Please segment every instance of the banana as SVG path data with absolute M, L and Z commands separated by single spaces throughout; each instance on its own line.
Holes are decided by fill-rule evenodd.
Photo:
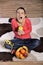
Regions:
M 12 41 L 7 40 L 6 39 L 5 43 L 10 45 L 11 46 L 15 45 L 11 42 Z
M 23 46 L 19 48 L 18 47 L 17 52 L 21 50 L 23 47 L 27 52 L 28 50 L 29 49 L 25 46 Z
M 8 44 L 10 44 L 12 43 L 8 40 L 4 41 Z
M 16 52 L 20 51 L 22 48 L 21 46 L 20 48 L 18 48 Z
M 25 46 L 22 47 L 27 51 L 28 51 L 28 48 Z

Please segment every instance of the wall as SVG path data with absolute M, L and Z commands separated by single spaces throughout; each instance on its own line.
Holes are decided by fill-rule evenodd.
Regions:
M 16 15 L 15 16 L 16 10 L 17 8 L 21 6 L 25 8 L 28 16 L 30 18 L 31 17 L 32 18 L 36 17 L 34 18 L 39 17 L 43 17 L 43 7 L 42 9 L 43 5 L 43 0 L 0 0 L 0 17 L 8 17 L 6 18 L 11 17 L 15 17 Z

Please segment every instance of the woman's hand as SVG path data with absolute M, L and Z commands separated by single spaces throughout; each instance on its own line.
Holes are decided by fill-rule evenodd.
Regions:
M 18 33 L 18 35 L 23 35 L 24 33 L 24 31 L 23 30 L 19 30 Z

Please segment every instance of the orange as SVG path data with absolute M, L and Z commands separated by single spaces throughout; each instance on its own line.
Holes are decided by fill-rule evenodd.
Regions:
M 16 57 L 19 57 L 20 53 L 18 50 L 16 53 Z
M 19 57 L 20 59 L 24 59 L 25 58 L 21 53 Z
M 23 55 L 26 51 L 24 49 L 21 49 L 20 51 Z

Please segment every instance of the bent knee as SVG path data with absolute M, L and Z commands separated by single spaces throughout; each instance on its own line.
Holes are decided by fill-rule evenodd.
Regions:
M 40 40 L 38 39 L 35 40 L 35 44 L 36 46 L 40 45 Z

